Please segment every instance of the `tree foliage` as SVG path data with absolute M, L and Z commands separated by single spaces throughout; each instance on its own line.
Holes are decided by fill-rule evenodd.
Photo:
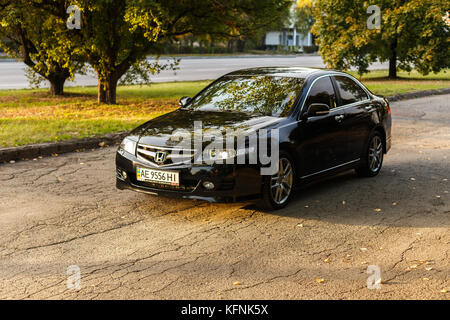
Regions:
M 36 85 L 43 78 L 49 81 L 51 85 L 51 93 L 58 95 L 63 94 L 64 81 L 74 77 L 75 72 L 80 72 L 83 67 L 83 59 L 79 54 L 79 50 L 70 42 L 64 40 L 68 32 L 64 20 L 56 15 L 52 15 L 46 10 L 32 1 L 19 0 L 11 1 L 0 0 L 0 42 L 0 46 L 9 55 L 21 59 L 30 69 L 26 72 Z M 65 12 L 64 1 L 54 1 L 54 7 Z
M 148 54 L 159 54 L 162 42 L 167 39 L 173 39 L 187 35 L 195 35 L 201 37 L 214 37 L 222 39 L 253 35 L 262 28 L 271 24 L 287 11 L 293 0 L 227 0 L 223 1 L 209 0 L 75 0 L 70 2 L 63 0 L 0 0 L 0 40 L 2 35 L 12 40 L 14 45 L 10 46 L 2 42 L 3 46 L 12 55 L 23 58 L 24 62 L 40 75 L 52 82 L 53 78 L 57 78 L 60 85 L 86 62 L 94 69 L 98 78 L 98 102 L 116 103 L 116 88 L 119 80 L 132 83 L 149 81 L 149 76 L 164 69 L 176 68 L 177 62 L 162 64 L 145 60 Z M 69 15 L 66 11 L 69 5 L 77 5 L 81 11 L 81 30 L 67 30 L 66 21 Z
M 314 23 L 313 8 L 313 0 L 298 0 L 295 9 L 295 25 L 301 34 L 307 35 L 310 31 Z
M 389 76 L 395 79 L 397 68 L 409 71 L 414 68 L 423 74 L 438 71 L 449 66 L 449 27 L 445 22 L 443 18 L 447 12 L 448 2 L 441 0 L 381 0 L 376 2 L 381 10 L 381 29 L 368 29 L 367 20 L 370 15 L 366 11 L 369 5 L 368 1 L 360 0 L 316 0 L 314 4 L 314 16 L 316 21 L 312 30 L 317 37 L 316 41 L 319 46 L 321 55 L 327 65 L 337 69 L 347 69 L 355 65 L 361 74 L 367 72 L 369 64 L 376 61 L 389 61 L 390 65 Z
M 249 32 L 259 27 L 259 23 L 264 15 L 267 21 L 272 21 L 268 18 L 269 13 L 275 14 L 284 10 L 291 1 L 285 0 L 230 0 L 226 1 L 204 0 L 80 0 L 75 3 L 81 8 L 82 14 L 81 30 L 74 32 L 72 42 L 81 49 L 84 55 L 97 74 L 99 82 L 98 102 L 116 103 L 116 88 L 118 80 L 131 69 L 137 75 L 143 76 L 146 71 L 157 71 L 160 66 L 152 66 L 144 62 L 148 53 L 158 53 L 159 44 L 166 39 L 174 38 L 190 34 L 201 35 L 212 35 L 226 37 L 237 37 L 243 32 Z

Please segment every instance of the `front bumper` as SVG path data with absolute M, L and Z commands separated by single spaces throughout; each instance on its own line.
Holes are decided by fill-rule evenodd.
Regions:
M 170 197 L 205 200 L 211 202 L 231 202 L 251 200 L 259 197 L 261 192 L 262 180 L 259 166 L 255 165 L 242 165 L 226 164 L 204 165 L 182 165 L 158 168 L 137 158 L 132 154 L 119 150 L 116 154 L 116 187 L 121 190 L 126 189 L 149 194 Z M 136 175 L 137 166 L 151 169 L 174 170 L 180 172 L 180 186 L 176 187 L 138 181 Z M 215 188 L 211 190 L 205 189 L 201 183 L 205 181 L 210 181 L 214 183 Z M 121 172 L 126 172 L 126 179 L 122 173 Z

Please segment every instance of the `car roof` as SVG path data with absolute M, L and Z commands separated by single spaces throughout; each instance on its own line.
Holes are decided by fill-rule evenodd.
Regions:
M 226 76 L 268 76 L 281 77 L 302 78 L 306 78 L 312 75 L 316 76 L 333 73 L 337 73 L 335 71 L 327 69 L 312 68 L 300 67 L 288 67 L 260 67 L 243 69 L 234 71 L 230 73 L 226 74 Z

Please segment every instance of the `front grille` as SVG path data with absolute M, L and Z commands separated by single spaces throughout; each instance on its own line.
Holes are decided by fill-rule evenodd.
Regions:
M 168 147 L 153 146 L 141 144 L 138 144 L 137 149 L 137 157 L 142 160 L 150 163 L 154 166 L 167 166 L 186 163 L 190 163 L 195 155 L 195 151 L 192 149 L 187 149 Z

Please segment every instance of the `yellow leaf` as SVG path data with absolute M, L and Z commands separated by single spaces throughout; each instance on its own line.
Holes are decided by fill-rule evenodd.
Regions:
M 323 283 L 326 281 L 322 278 L 315 278 L 315 281 L 318 283 Z

